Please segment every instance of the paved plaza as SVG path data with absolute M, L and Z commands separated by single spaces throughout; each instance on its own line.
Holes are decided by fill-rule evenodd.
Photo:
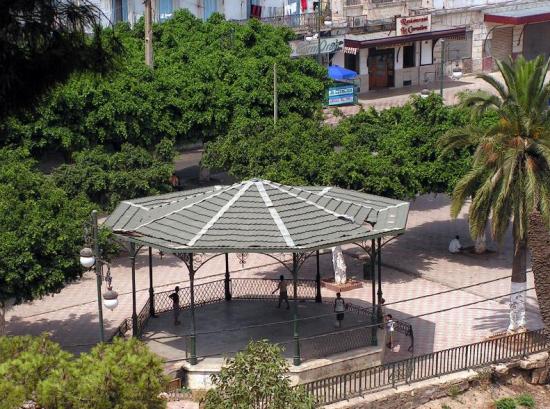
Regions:
M 460 234 L 464 245 L 469 245 L 467 221 L 463 213 L 457 220 L 449 220 L 449 200 L 445 195 L 420 197 L 412 203 L 407 233 L 383 247 L 383 290 L 387 305 L 386 310 L 400 320 L 408 320 L 414 327 L 416 355 L 481 340 L 494 333 L 506 330 L 508 319 L 507 296 L 488 301 L 483 300 L 510 292 L 511 254 L 511 236 L 501 244 L 488 241 L 489 247 L 496 251 L 482 255 L 452 255 L 447 252 L 448 241 L 456 234 Z M 16 306 L 7 311 L 8 333 L 13 334 L 38 334 L 45 331 L 69 350 L 76 352 L 88 350 L 98 339 L 96 277 L 89 271 L 81 280 L 69 285 L 58 294 L 34 302 Z M 113 286 L 119 293 L 119 307 L 113 311 L 103 310 L 107 331 L 111 335 L 122 320 L 131 316 L 131 284 L 128 257 L 121 257 L 113 262 Z M 175 285 L 186 286 L 188 282 L 186 267 L 177 258 L 167 255 L 162 258 L 154 251 L 154 276 L 156 291 L 170 290 Z M 288 274 L 284 268 L 268 257 L 251 253 L 243 267 L 235 257 L 230 257 L 230 267 L 233 277 L 275 278 L 282 274 Z M 137 294 L 138 310 L 145 304 L 148 293 L 148 275 L 147 254 L 144 250 L 137 258 Z M 225 270 L 223 258 L 216 258 L 197 272 L 197 283 L 221 279 Z M 371 296 L 370 281 L 364 281 L 363 287 L 343 294 L 345 300 L 369 307 Z M 355 255 L 360 254 L 360 249 L 349 245 L 345 250 L 350 277 L 362 278 L 362 263 Z M 528 293 L 528 324 L 530 328 L 542 327 L 537 305 L 535 292 L 531 289 Z M 329 253 L 321 256 L 322 277 L 330 277 L 333 272 Z M 300 277 L 313 278 L 315 274 L 315 262 L 313 258 L 305 263 L 300 273 Z M 457 289 L 463 286 L 500 278 L 492 283 L 433 296 L 429 294 Z M 391 360 L 406 356 L 406 347 L 397 352 L 385 355 Z M 323 297 L 334 297 L 334 293 L 323 288 Z M 532 274 L 528 274 L 528 289 L 533 286 Z M 423 296 L 427 297 L 401 302 L 400 301 Z M 450 308 L 474 303 L 464 308 Z

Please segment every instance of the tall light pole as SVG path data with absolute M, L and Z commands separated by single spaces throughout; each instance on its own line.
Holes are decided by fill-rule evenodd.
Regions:
M 152 30 L 153 16 L 153 0 L 144 0 L 145 14 L 144 18 L 145 30 L 145 62 L 148 67 L 153 68 L 153 34 Z
M 100 251 L 98 237 L 98 228 L 97 211 L 93 209 L 91 216 L 91 238 L 87 234 L 85 238 L 87 245 L 80 252 L 80 262 L 83 267 L 88 268 L 95 267 L 97 289 L 98 307 L 98 315 L 100 334 L 100 342 L 105 342 L 105 337 L 104 324 L 103 320 L 102 297 L 101 293 L 103 280 L 107 281 L 108 287 L 107 291 L 103 295 L 103 300 L 105 307 L 112 310 L 118 306 L 118 293 L 112 290 L 111 284 L 112 280 L 110 272 L 110 264 L 100 258 Z M 105 264 L 107 267 L 107 271 L 105 275 L 103 273 L 103 268 Z M 91 239 L 91 248 L 89 247 Z
M 443 38 L 441 41 L 441 53 L 440 60 L 441 58 L 440 65 L 440 95 L 442 99 L 443 97 L 443 87 L 444 71 L 444 67 L 445 47 L 445 41 Z

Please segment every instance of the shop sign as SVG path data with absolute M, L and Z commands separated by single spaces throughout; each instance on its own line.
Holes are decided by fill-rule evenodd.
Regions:
M 343 105 L 354 104 L 356 101 L 356 87 L 353 85 L 346 85 L 340 86 L 330 87 L 328 91 L 328 105 L 331 106 Z
M 316 40 L 310 41 L 296 40 L 289 43 L 292 48 L 291 57 L 305 56 L 312 55 L 317 55 L 319 46 L 317 38 Z M 321 38 L 320 47 L 321 45 L 321 54 L 330 53 L 335 52 L 343 48 L 344 40 L 344 36 L 337 36 L 333 37 Z
M 431 15 L 429 14 L 427 15 L 412 16 L 404 17 L 400 17 L 396 18 L 396 34 L 399 36 L 406 35 L 429 32 L 431 31 Z

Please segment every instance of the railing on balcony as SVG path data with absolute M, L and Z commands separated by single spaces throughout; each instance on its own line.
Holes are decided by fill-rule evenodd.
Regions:
M 347 7 L 354 6 L 358 6 L 363 4 L 365 0 L 345 0 L 345 6 Z
M 359 29 L 363 32 L 369 32 L 388 31 L 395 30 L 395 20 L 392 18 L 373 20 L 368 19 L 366 15 L 362 15 L 358 16 L 347 16 L 347 26 L 351 29 Z

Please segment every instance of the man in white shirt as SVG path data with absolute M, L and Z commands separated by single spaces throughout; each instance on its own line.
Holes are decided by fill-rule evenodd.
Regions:
M 458 234 L 454 239 L 451 240 L 449 244 L 448 251 L 453 254 L 460 253 L 462 249 L 462 246 L 459 239 L 459 238 Z

